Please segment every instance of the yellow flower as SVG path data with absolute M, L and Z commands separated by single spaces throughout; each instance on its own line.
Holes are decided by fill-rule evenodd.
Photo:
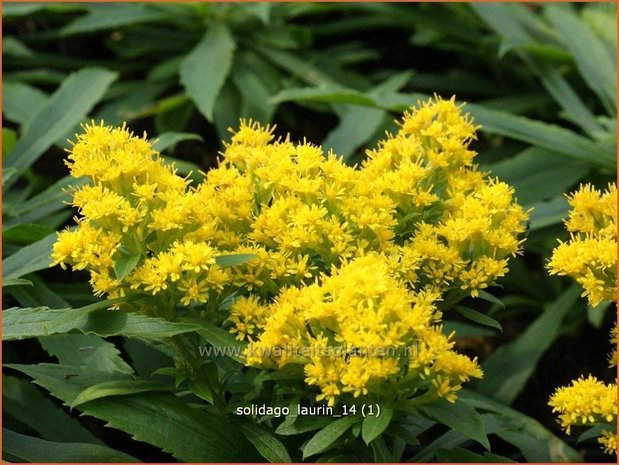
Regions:
M 576 280 L 583 288 L 583 295 L 593 307 L 605 300 L 612 301 L 616 300 L 616 276 L 617 254 L 616 225 L 617 213 L 616 202 L 616 185 L 610 183 L 606 191 L 601 192 L 586 184 L 567 198 L 572 208 L 566 226 L 571 235 L 569 242 L 561 242 L 554 250 L 548 265 L 551 274 L 566 275 Z
M 570 386 L 558 388 L 549 401 L 549 405 L 553 408 L 553 412 L 558 412 L 561 425 L 569 434 L 572 425 L 591 425 L 599 422 L 616 423 L 617 411 L 617 384 L 604 384 L 591 375 L 587 378 L 581 378 L 574 380 Z

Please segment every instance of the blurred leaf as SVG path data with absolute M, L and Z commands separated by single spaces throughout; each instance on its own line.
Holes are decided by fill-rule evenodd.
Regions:
M 27 291 L 19 288 L 14 288 L 7 290 L 17 301 L 22 307 L 32 307 L 48 305 L 58 308 L 66 308 L 71 307 L 69 303 L 53 292 L 44 284 L 42 280 L 35 275 L 28 275 L 28 280 L 32 283 L 32 287 L 29 287 Z M 89 290 L 90 292 L 90 287 L 88 284 Z
M 2 52 L 3 56 L 29 57 L 34 55 L 34 52 L 28 48 L 25 44 L 16 38 L 12 36 L 5 36 L 2 40 Z
M 18 278 L 26 274 L 36 271 L 48 268 L 52 262 L 50 256 L 52 249 L 52 245 L 56 242 L 57 236 L 56 231 L 40 240 L 24 247 L 12 255 L 2 260 L 2 267 L 3 279 Z
M 46 94 L 37 88 L 21 82 L 9 82 L 3 82 L 2 103 L 2 111 L 5 118 L 9 121 L 22 125 L 29 121 L 46 102 L 48 98 Z M 3 151 L 3 155 L 8 155 L 9 151 Z
M 568 217 L 569 205 L 567 199 L 563 196 L 559 196 L 549 201 L 538 202 L 532 205 L 533 210 L 530 216 L 530 230 L 533 231 L 555 224 L 560 223 Z
M 118 4 L 92 4 L 88 5 L 89 13 L 76 19 L 60 30 L 60 36 L 66 36 L 79 33 L 88 33 L 104 29 L 108 29 L 140 23 L 151 22 L 167 18 L 164 14 L 152 8 L 148 4 L 132 3 Z
M 4 241 L 15 244 L 26 245 L 36 242 L 56 232 L 48 227 L 43 225 L 30 223 L 21 223 L 4 229 L 3 228 L 2 235 L 3 242 Z
M 292 462 L 284 444 L 280 441 L 271 433 L 255 425 L 246 423 L 242 423 L 238 425 L 240 430 L 245 436 L 256 448 L 261 455 L 271 463 L 288 463 Z
M 350 89 L 342 88 L 334 86 L 322 86 L 324 87 L 309 88 L 287 89 L 274 96 L 270 101 L 272 104 L 276 104 L 288 101 L 303 102 L 342 103 L 367 106 L 375 106 L 374 100 L 363 93 Z
M 44 3 L 7 3 L 2 6 L 2 17 L 10 17 L 25 16 L 41 10 L 46 8 L 48 6 Z
M 115 345 L 97 336 L 82 334 L 58 334 L 39 338 L 40 344 L 47 353 L 57 358 L 60 364 L 71 366 L 85 366 L 102 371 L 118 371 L 131 374 L 134 370 L 120 357 L 120 352 Z
M 571 53 L 582 76 L 592 90 L 597 94 L 607 110 L 611 114 L 616 115 L 617 79 L 616 69 L 602 43 L 593 33 L 586 23 L 579 19 L 577 15 L 567 7 L 554 5 L 546 5 L 545 10 L 547 16 L 553 25 L 567 48 Z
M 3 167 L 14 168 L 21 174 L 28 168 L 60 137 L 81 120 L 100 98 L 117 75 L 107 70 L 93 68 L 91 69 L 83 69 L 70 75 L 29 121 L 22 137 L 15 146 L 12 152 L 3 158 Z
M 508 458 L 486 452 L 482 455 L 475 453 L 459 447 L 452 449 L 438 449 L 436 452 L 436 456 L 440 463 L 446 463 L 500 463 L 507 462 L 516 463 L 516 462 Z
M 233 38 L 225 25 L 218 23 L 214 23 L 209 28 L 204 38 L 183 60 L 180 67 L 180 80 L 189 95 L 199 110 L 209 121 L 213 122 L 213 111 L 217 97 L 228 75 L 232 65 L 233 55 L 236 46 Z
M 456 305 L 452 308 L 455 310 L 466 318 L 477 323 L 495 328 L 502 332 L 503 331 L 502 327 L 499 322 L 492 318 L 482 313 L 472 309 L 460 305 Z
M 443 320 L 443 334 L 448 335 L 455 331 L 457 338 L 484 337 L 492 337 L 497 335 L 496 332 L 485 327 L 462 322 L 459 321 Z
M 2 154 L 6 154 L 10 152 L 13 148 L 17 140 L 17 135 L 15 131 L 9 128 L 2 128 Z M 3 180 L 6 174 L 3 169 Z M 17 172 L 14 169 L 13 172 Z
M 566 80 L 559 72 L 556 68 L 545 64 L 546 65 L 536 65 L 534 66 L 541 78 L 544 85 L 549 92 L 566 113 L 567 118 L 582 128 L 586 133 L 595 138 L 598 134 L 602 132 L 602 128 L 597 123 L 593 114 Z
M 254 16 L 260 20 L 264 25 L 268 25 L 270 22 L 270 18 L 271 10 L 273 5 L 267 2 L 254 2 L 250 3 L 242 3 L 238 6 L 243 9 L 247 13 Z
M 140 461 L 129 455 L 102 445 L 97 444 L 54 442 L 20 434 L 7 429 L 3 428 L 3 453 L 19 458 L 26 462 L 132 462 Z
M 24 285 L 31 286 L 33 285 L 31 281 L 24 279 L 14 278 L 10 278 L 8 279 L 3 279 L 2 282 L 2 288 L 6 288 L 14 286 L 22 286 Z
M 71 417 L 44 395 L 30 382 L 8 375 L 2 377 L 3 411 L 41 434 L 43 438 L 53 441 L 66 442 L 73 441 L 97 444 L 104 444 L 84 427 L 75 419 Z
M 76 179 L 70 176 L 65 176 L 40 193 L 15 206 L 11 210 L 11 217 L 6 219 L 4 222 L 5 227 L 17 226 L 21 223 L 43 223 L 45 219 L 62 210 L 68 210 L 67 206 L 64 202 L 69 201 L 71 197 L 69 188 L 76 188 L 85 184 L 89 179 L 85 177 Z
M 517 154 L 482 168 L 490 170 L 493 176 L 497 176 L 503 181 L 513 186 L 519 203 L 523 205 L 529 205 L 543 200 L 547 200 L 566 192 L 590 171 L 590 166 L 580 161 L 567 159 L 555 152 L 537 147 L 531 147 Z
M 260 46 L 252 44 L 253 48 L 273 64 L 295 76 L 307 84 L 318 86 L 334 84 L 333 79 L 319 69 L 310 61 L 304 60 L 303 57 L 288 52 Z
M 484 371 L 484 378 L 479 382 L 477 391 L 505 404 L 511 404 L 516 398 L 528 380 L 535 370 L 538 360 L 551 345 L 559 333 L 563 319 L 579 300 L 580 290 L 577 285 L 573 285 L 556 300 L 545 306 L 544 311 L 515 341 L 500 347 L 481 365 Z
M 162 152 L 180 142 L 190 140 L 196 140 L 203 141 L 203 139 L 200 135 L 196 134 L 179 132 L 167 132 L 160 135 L 152 145 L 152 149 Z
M 385 119 L 387 115 L 386 111 L 380 109 L 370 108 L 360 108 L 352 106 L 347 108 L 341 117 L 338 126 L 328 134 L 322 145 L 326 150 L 331 149 L 338 155 L 342 156 L 347 161 L 359 147 L 369 141 L 378 130 Z M 394 75 L 370 91 L 369 94 L 380 100 L 380 95 L 385 92 L 393 92 L 397 91 L 405 85 L 411 79 L 412 73 L 406 71 Z
M 248 118 L 252 118 L 265 124 L 271 121 L 273 115 L 276 107 L 269 101 L 276 89 L 275 83 L 267 80 L 268 76 L 264 76 L 256 70 L 255 65 L 248 63 L 247 54 L 238 54 L 235 58 L 233 69 L 231 74 L 231 78 L 243 99 L 244 107 L 242 112 L 242 116 Z

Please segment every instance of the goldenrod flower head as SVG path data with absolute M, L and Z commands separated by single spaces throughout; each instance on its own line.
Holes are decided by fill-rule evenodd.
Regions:
M 617 412 L 617 384 L 605 384 L 591 375 L 586 378 L 582 377 L 573 381 L 570 386 L 558 388 L 550 399 L 549 404 L 553 408 L 553 412 L 559 412 L 559 421 L 564 429 L 569 433 L 572 425 L 590 425 L 600 422 L 612 423 L 616 422 Z
M 603 450 L 608 454 L 615 454 L 616 456 L 617 450 L 617 434 L 614 432 L 603 430 L 602 435 L 598 438 L 598 442 L 603 446 Z
M 576 280 L 583 288 L 583 296 L 587 298 L 591 306 L 596 306 L 603 300 L 612 301 L 616 300 L 616 277 L 617 255 L 616 225 L 617 217 L 617 193 L 615 184 L 610 184 L 603 193 L 587 184 L 567 197 L 572 208 L 566 226 L 571 235 L 569 242 L 562 242 L 554 251 L 548 265 L 551 274 L 566 275 Z
M 248 317 L 248 304 L 255 309 L 256 303 L 241 299 L 231 307 L 232 321 L 237 322 L 237 332 L 258 327 L 263 330 L 257 339 L 252 340 L 246 351 L 247 364 L 260 366 L 280 367 L 292 363 L 303 365 L 307 384 L 318 386 L 321 391 L 316 400 L 325 399 L 332 405 L 340 394 L 350 393 L 355 397 L 373 392 L 380 393 L 386 383 L 398 384 L 399 380 L 407 378 L 421 380 L 418 374 L 423 373 L 426 387 L 451 400 L 455 399 L 454 392 L 470 377 L 481 377 L 481 371 L 476 361 L 451 351 L 452 344 L 434 325 L 436 309 L 433 304 L 440 294 L 430 291 L 410 292 L 403 282 L 394 277 L 385 258 L 373 252 L 332 270 L 331 275 L 323 275 L 319 283 L 300 288 L 292 288 L 284 292 L 269 306 Z

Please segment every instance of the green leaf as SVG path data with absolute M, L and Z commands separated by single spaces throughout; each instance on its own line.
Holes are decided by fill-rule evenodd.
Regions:
M 130 380 L 119 380 L 104 382 L 90 386 L 84 390 L 71 402 L 70 407 L 74 408 L 82 404 L 98 399 L 114 396 L 123 396 L 127 395 L 153 391 L 169 391 L 172 387 L 151 381 L 135 379 Z
M 56 241 L 57 236 L 55 232 L 30 245 L 24 247 L 17 252 L 3 260 L 2 265 L 3 279 L 18 278 L 32 272 L 48 268 L 51 264 L 50 254 L 52 250 L 52 246 Z
M 311 431 L 317 430 L 325 427 L 332 423 L 332 418 L 323 416 L 290 416 L 276 428 L 275 433 L 279 435 L 286 436 L 296 435 Z
M 485 300 L 499 306 L 500 308 L 505 309 L 505 304 L 499 299 L 485 290 L 479 290 L 479 293 L 478 298 Z
M 185 323 L 172 322 L 163 319 L 120 310 L 112 311 L 102 310 L 121 300 L 110 300 L 100 302 L 76 309 L 51 309 L 47 307 L 25 308 L 10 308 L 3 311 L 3 337 L 5 341 L 66 333 L 76 330 L 86 334 L 93 334 L 103 337 L 120 335 L 131 337 L 164 338 L 179 334 L 199 330 L 197 326 Z
M 2 237 L 3 241 L 10 243 L 22 245 L 27 245 L 39 241 L 56 232 L 48 227 L 43 225 L 30 223 L 21 223 L 7 228 L 2 231 Z
M 22 125 L 29 121 L 46 102 L 48 98 L 46 94 L 37 88 L 18 81 L 14 82 L 3 82 L 2 108 L 3 116 L 10 121 Z M 4 156 L 11 152 L 3 151 Z
M 258 257 L 254 254 L 245 254 L 236 254 L 222 255 L 215 257 L 217 265 L 224 267 L 236 266 L 250 261 Z
M 494 463 L 501 463 L 505 462 L 516 463 L 516 462 L 508 458 L 486 452 L 482 455 L 458 447 L 453 449 L 438 449 L 436 452 L 437 459 L 442 463 L 483 463 L 487 462 Z
M 80 409 L 86 414 L 107 422 L 107 426 L 127 432 L 136 440 L 147 442 L 173 454 L 177 459 L 189 462 L 255 462 L 256 458 L 251 445 L 224 417 L 208 410 L 191 408 L 173 394 L 161 392 L 144 392 L 137 395 L 117 396 L 94 400 L 81 405 Z M 129 379 L 126 375 L 101 372 L 84 367 L 78 368 L 52 364 L 26 365 L 11 365 L 6 366 L 19 371 L 33 378 L 35 383 L 42 386 L 66 404 L 70 404 L 87 387 L 116 379 Z
M 260 58 L 253 54 L 247 52 L 236 55 L 231 75 L 231 79 L 242 97 L 242 107 L 241 112 L 243 117 L 248 118 L 252 118 L 263 123 L 270 122 L 276 109 L 275 105 L 270 104 L 270 99 L 279 88 L 278 83 L 281 77 L 276 69 Z M 237 120 L 234 124 L 238 124 Z
M 453 308 L 459 313 L 468 319 L 477 323 L 495 328 L 502 332 L 503 331 L 502 327 L 499 322 L 492 318 L 482 313 L 472 309 L 459 305 L 455 305 Z
M 380 415 L 367 416 L 363 421 L 362 426 L 362 437 L 365 443 L 368 444 L 381 435 L 386 430 L 390 423 L 393 416 L 393 408 L 388 404 L 383 404 L 379 406 L 381 410 Z
M 26 57 L 32 57 L 34 54 L 34 52 L 26 46 L 23 42 L 12 36 L 4 36 L 2 43 L 2 52 L 3 56 Z
M 33 286 L 33 282 L 25 279 L 17 278 L 10 278 L 8 279 L 3 279 L 2 282 L 2 286 L 3 288 L 7 287 L 18 286 L 22 286 L 26 285 L 29 286 Z
M 136 3 L 126 3 L 128 4 L 109 5 L 111 4 L 89 5 L 89 13 L 76 19 L 60 30 L 60 36 L 66 36 L 79 33 L 90 32 L 135 24 L 155 21 L 164 19 L 165 15 L 161 12 L 155 10 L 148 5 Z
M 2 128 L 2 153 L 5 154 L 10 152 L 13 148 L 17 140 L 17 134 L 15 130 L 8 128 Z M 7 174 L 11 172 L 11 171 L 6 172 L 6 170 L 3 170 L 3 184 L 7 178 Z M 12 170 L 13 174 L 17 171 Z
M 271 47 L 264 47 L 253 44 L 251 46 L 273 64 L 310 85 L 320 86 L 333 85 L 334 83 L 332 79 L 320 70 L 315 67 L 310 60 L 306 60 L 301 56 Z
M 244 342 L 238 340 L 228 331 L 212 324 L 206 321 L 202 318 L 188 317 L 180 318 L 180 321 L 196 325 L 196 330 L 205 340 L 218 349 L 229 356 L 233 359 L 243 363 L 243 359 L 240 355 L 247 344 Z
M 46 8 L 48 6 L 44 3 L 9 3 L 5 5 L 4 4 L 2 10 L 2 14 L 3 18 L 25 16 Z
M 132 254 L 128 255 L 122 255 L 114 264 L 114 270 L 116 277 L 119 281 L 123 279 L 129 274 L 133 271 L 138 264 L 143 255 L 140 254 Z
M 577 444 L 579 444 L 590 439 L 595 438 L 601 436 L 603 431 L 611 431 L 611 432 L 616 430 L 616 425 L 613 425 L 602 423 L 589 428 L 584 432 L 580 434 L 577 440 Z
M 203 141 L 203 139 L 200 135 L 196 134 L 181 132 L 168 132 L 160 135 L 152 144 L 152 148 L 157 151 L 162 152 L 180 142 L 188 140 L 194 140 Z
M 530 216 L 530 230 L 533 231 L 562 222 L 568 216 L 569 206 L 568 202 L 565 196 L 561 195 L 549 201 L 538 202 L 532 205 L 533 210 Z
M 66 442 L 72 441 L 99 444 L 104 444 L 92 434 L 75 419 L 71 417 L 44 395 L 31 382 L 7 375 L 2 378 L 3 411 L 40 433 L 43 438 L 53 441 Z
M 595 35 L 585 22 L 579 19 L 577 15 L 568 8 L 562 6 L 548 5 L 545 9 L 546 14 L 566 47 L 571 53 L 582 76 L 591 89 L 596 93 L 610 114 L 616 114 L 616 101 L 617 93 L 616 82 L 617 78 L 616 69 L 601 41 Z
M 236 45 L 226 26 L 220 23 L 213 23 L 209 28 L 204 38 L 187 56 L 182 62 L 180 68 L 180 80 L 189 95 L 199 110 L 209 121 L 213 122 L 213 111 L 217 97 L 229 73 L 232 64 L 233 56 Z
M 20 175 L 35 162 L 52 144 L 83 119 L 92 108 L 101 98 L 109 86 L 116 78 L 118 74 L 99 68 L 91 68 L 78 71 L 66 78 L 58 89 L 33 116 L 26 127 L 22 137 L 15 146 L 12 152 L 4 157 L 3 167 L 15 168 Z
M 284 444 L 273 435 L 265 430 L 255 425 L 246 423 L 241 423 L 239 426 L 241 431 L 245 436 L 256 448 L 261 455 L 271 463 L 288 463 L 292 462 Z
M 362 418 L 355 415 L 350 415 L 339 419 L 329 424 L 311 438 L 303 447 L 303 459 L 319 453 L 325 450 L 330 446 L 355 424 L 359 422 Z
M 441 399 L 430 405 L 419 407 L 419 409 L 429 417 L 442 423 L 455 431 L 459 432 L 476 441 L 482 445 L 488 450 L 491 448 L 482 422 L 479 414 L 471 407 L 461 402 L 451 403 L 443 399 Z
M 9 290 L 12 295 L 22 307 L 34 307 L 41 306 L 45 304 L 58 308 L 68 308 L 71 306 L 68 302 L 52 291 L 44 284 L 42 280 L 35 275 L 28 275 L 28 279 L 32 284 L 32 288 L 31 286 L 26 293 L 23 288 L 13 288 Z M 90 292 L 89 297 L 93 295 Z
M 98 336 L 82 334 L 58 334 L 39 338 L 40 344 L 47 353 L 57 358 L 61 364 L 71 366 L 87 366 L 102 371 L 118 371 L 131 374 L 134 370 L 120 357 L 120 352 L 113 343 L 104 340 Z
M 288 101 L 303 102 L 340 103 L 368 106 L 375 106 L 376 104 L 374 100 L 363 93 L 358 91 L 332 85 L 326 85 L 322 87 L 287 89 L 282 91 L 269 100 L 271 104 L 277 104 Z
M 16 457 L 26 462 L 58 462 L 62 463 L 71 462 L 116 462 L 138 462 L 140 461 L 129 455 L 102 445 L 97 444 L 53 442 L 20 434 L 7 429 L 3 428 L 3 453 Z
M 64 202 L 70 200 L 71 194 L 67 190 L 81 186 L 88 182 L 88 178 L 84 177 L 76 179 L 70 176 L 65 176 L 43 191 L 20 204 L 15 206 L 11 212 L 13 218 L 8 218 L 5 223 L 5 227 L 14 226 L 21 223 L 39 223 L 44 222 L 46 218 L 61 210 L 66 210 L 67 206 Z
M 519 203 L 523 205 L 528 205 L 553 198 L 566 192 L 590 171 L 590 166 L 583 162 L 564 158 L 559 153 L 536 147 L 530 147 L 524 151 L 482 168 L 490 170 L 493 176 L 497 176 L 503 181 L 513 186 Z
M 567 81 L 556 68 L 547 64 L 539 64 L 535 63 L 534 68 L 540 76 L 545 87 L 555 100 L 564 110 L 568 119 L 579 125 L 582 129 L 592 137 L 596 137 L 603 130 L 596 121 L 594 115 L 585 104 Z
M 494 133 L 532 144 L 568 157 L 586 162 L 595 166 L 616 170 L 616 162 L 614 148 L 594 142 L 565 128 L 500 111 L 492 110 L 476 104 L 469 104 L 465 109 L 475 118 L 475 122 L 482 125 L 482 132 Z
M 558 335 L 563 319 L 579 300 L 580 290 L 578 285 L 573 285 L 553 302 L 545 306 L 544 311 L 515 341 L 501 347 L 483 362 L 484 377 L 478 384 L 477 391 L 505 404 L 511 404 L 518 395 L 534 371 L 538 360 L 550 346 Z

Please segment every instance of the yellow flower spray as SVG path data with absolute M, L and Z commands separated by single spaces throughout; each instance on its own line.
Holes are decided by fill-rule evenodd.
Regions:
M 571 235 L 569 242 L 562 242 L 554 251 L 548 265 L 551 274 L 566 275 L 576 280 L 583 288 L 582 296 L 587 298 L 590 306 L 596 306 L 603 301 L 616 301 L 616 277 L 617 255 L 616 225 L 617 221 L 617 191 L 615 184 L 610 184 L 603 193 L 588 185 L 581 186 L 579 190 L 567 197 L 572 208 L 566 226 Z M 617 385 L 604 383 L 591 376 L 572 381 L 570 386 L 558 388 L 548 403 L 559 416 L 559 421 L 569 435 L 572 426 L 581 425 L 594 425 L 600 423 L 617 424 Z M 603 430 L 598 440 L 608 454 L 616 453 L 617 440 L 615 431 Z M 616 366 L 616 340 L 617 332 L 616 325 L 611 332 L 611 343 L 615 347 L 608 358 L 611 367 Z
M 80 214 L 77 229 L 60 233 L 52 255 L 54 263 L 89 270 L 96 295 L 136 297 L 118 305 L 172 319 L 178 304 L 229 328 L 236 337 L 249 343 L 245 352 L 245 364 L 274 369 L 298 368 L 299 376 L 321 391 L 316 398 L 333 404 L 341 395 L 391 397 L 398 395 L 454 400 L 463 381 L 483 375 L 476 361 L 453 351 L 453 339 L 441 333 L 439 303 L 448 305 L 470 295 L 474 297 L 506 273 L 509 258 L 519 252 L 528 214 L 515 202 L 513 188 L 477 170 L 469 144 L 475 137 L 475 126 L 453 101 L 436 98 L 405 114 L 397 134 L 388 136 L 360 167 L 348 167 L 333 152 L 325 156 L 321 148 L 274 137 L 272 128 L 245 121 L 226 147 L 218 167 L 209 171 L 201 184 L 193 186 L 162 161 L 145 139 L 132 136 L 126 129 L 89 125 L 70 151 L 68 163 L 72 176 L 87 176 L 92 183 L 75 191 L 72 199 Z M 231 254 L 251 257 L 248 261 L 225 267 L 218 257 Z M 228 312 L 220 311 L 219 304 L 234 293 L 238 294 Z

